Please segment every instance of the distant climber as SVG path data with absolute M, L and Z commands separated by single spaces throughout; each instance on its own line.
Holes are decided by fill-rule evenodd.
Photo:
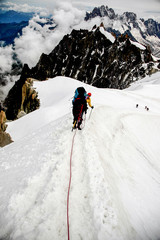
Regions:
M 138 108 L 138 104 L 136 104 L 136 108 Z
M 83 88 L 85 87 L 80 87 L 76 89 L 74 97 L 72 102 L 73 104 L 73 118 L 74 116 L 73 123 L 73 128 L 77 128 L 76 127 L 80 130 L 81 130 L 81 126 L 80 128 L 83 118 L 82 119 L 84 111 L 86 114 L 87 110 L 87 104 L 86 100 L 87 94 L 85 89 Z
M 149 109 L 146 105 L 145 108 L 148 112 L 149 110 Z

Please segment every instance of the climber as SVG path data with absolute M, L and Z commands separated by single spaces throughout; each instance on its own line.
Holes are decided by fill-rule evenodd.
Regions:
M 77 128 L 76 127 L 80 130 L 81 130 L 81 126 L 80 128 L 83 118 L 83 114 L 87 112 L 87 104 L 86 100 L 87 94 L 84 88 L 82 87 L 80 87 L 76 89 L 74 97 L 72 102 L 73 106 L 73 118 L 74 116 L 73 122 L 74 126 L 73 124 L 73 129 Z
M 91 98 L 91 93 L 88 93 L 86 97 L 86 100 L 90 108 L 91 107 L 93 110 L 94 106 L 91 105 L 91 100 L 90 96 Z

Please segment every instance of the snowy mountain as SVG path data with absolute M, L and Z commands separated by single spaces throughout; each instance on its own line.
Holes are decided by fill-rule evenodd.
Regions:
M 160 50 L 159 52 L 160 44 L 160 23 L 159 23 L 152 19 L 145 20 L 143 19 L 138 19 L 136 14 L 132 12 L 125 12 L 121 15 L 115 14 L 114 10 L 112 8 L 108 8 L 108 6 L 101 5 L 103 6 L 99 7 L 95 7 L 92 12 L 87 12 L 86 15 L 85 20 L 87 21 L 91 20 L 96 17 L 101 18 L 101 21 L 103 21 L 106 30 L 110 32 L 113 32 L 118 36 L 122 34 L 126 34 L 127 33 L 132 39 L 137 41 L 142 44 L 150 46 L 154 56 L 160 57 Z
M 91 31 L 85 30 L 74 30 L 69 34 L 65 35 L 63 38 L 50 54 L 42 54 L 36 66 L 31 69 L 25 64 L 20 78 L 9 92 L 4 102 L 4 106 L 7 108 L 6 113 L 7 119 L 12 120 L 16 119 L 21 107 L 22 103 L 21 104 L 22 87 L 28 77 L 40 80 L 44 80 L 58 76 L 64 76 L 73 78 L 94 86 L 98 87 L 122 89 L 127 88 L 131 83 L 154 73 L 160 69 L 160 62 L 154 58 L 148 48 L 136 42 L 131 41 L 127 35 L 123 35 L 116 37 L 104 30 L 103 23 L 98 27 L 94 27 Z
M 75 89 L 79 86 L 84 86 L 86 90 L 92 93 L 92 103 L 94 107 L 90 118 L 90 108 L 88 111 L 82 132 L 77 130 L 74 141 L 72 160 L 72 176 L 69 207 L 70 233 L 71 239 L 96 240 L 151 240 L 157 240 L 160 235 L 160 193 L 159 189 L 160 175 L 160 163 L 159 159 L 160 153 L 160 107 L 159 103 L 160 79 L 160 74 L 158 73 L 137 82 L 127 90 L 100 89 L 66 77 L 58 77 L 41 82 L 35 81 L 34 86 L 38 92 L 41 102 L 41 108 L 15 121 L 8 123 L 8 131 L 15 142 L 0 150 L 0 239 L 25 240 L 49 240 L 54 239 L 62 240 L 67 239 L 67 195 L 70 172 L 70 158 L 72 141 L 74 132 L 71 132 L 72 121 L 71 102 Z M 149 111 L 145 110 L 145 105 L 149 106 Z M 140 105 L 136 108 L 136 104 Z

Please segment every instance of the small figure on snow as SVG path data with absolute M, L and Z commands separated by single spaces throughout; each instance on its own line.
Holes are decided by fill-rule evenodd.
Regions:
M 138 104 L 136 104 L 136 108 L 138 108 Z
M 148 112 L 149 110 L 149 109 L 146 105 L 145 108 Z

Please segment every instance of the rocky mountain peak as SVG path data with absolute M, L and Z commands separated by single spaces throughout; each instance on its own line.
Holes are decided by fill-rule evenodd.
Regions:
M 35 110 L 40 106 L 40 102 L 38 98 L 38 94 L 33 87 L 33 79 L 29 78 L 26 77 L 29 75 L 30 75 L 30 70 L 27 64 L 25 64 L 23 68 L 22 73 L 20 78 L 11 89 L 8 94 L 4 102 L 4 106 L 6 107 L 6 116 L 8 120 L 13 120 L 17 118 L 18 118 L 18 116 L 26 114 Z
M 85 18 L 86 21 L 90 19 L 98 16 L 101 17 L 106 17 L 106 16 L 110 18 L 110 19 L 114 19 L 116 16 L 116 15 L 113 9 L 112 8 L 108 8 L 108 6 L 101 5 L 103 6 L 99 7 L 95 7 L 91 13 L 86 13 L 86 17 Z
M 135 13 L 131 12 L 124 12 L 121 16 L 120 18 L 124 21 L 128 22 L 133 23 L 136 21 L 137 21 L 137 15 Z
M 147 29 L 148 34 L 151 36 L 153 35 L 156 36 L 157 35 L 160 39 L 160 24 L 156 22 L 156 21 L 152 19 L 147 19 L 149 20 L 144 21 L 144 23 Z
M 64 37 L 53 51 L 48 55 L 42 54 L 39 61 L 36 66 L 29 71 L 26 76 L 27 77 L 35 78 L 40 80 L 44 80 L 51 77 L 60 76 L 65 76 L 74 78 L 98 87 L 105 87 L 118 88 L 122 89 L 128 86 L 130 82 L 131 82 L 140 76 L 144 76 L 147 72 L 142 65 L 145 63 L 147 64 L 153 61 L 150 50 L 142 45 L 132 42 L 127 34 L 123 34 L 115 38 L 114 38 L 112 34 L 105 31 L 103 23 L 99 26 L 94 26 L 93 31 L 83 30 L 74 30 L 69 34 L 65 35 Z M 142 73 L 144 74 L 140 74 L 140 68 Z
M 145 45 L 150 45 L 150 47 L 152 51 L 155 56 L 160 57 L 160 23 L 159 23 L 152 19 L 149 19 L 145 21 L 144 19 L 138 19 L 136 14 L 132 12 L 125 12 L 121 15 L 115 14 L 114 10 L 103 5 L 100 7 L 94 8 L 92 12 L 86 14 L 85 21 L 90 20 L 93 18 L 97 17 L 101 17 L 104 22 L 104 26 L 107 31 L 114 33 L 117 37 L 121 35 L 121 34 L 125 34 L 127 33 L 132 39 L 133 40 L 141 43 Z

